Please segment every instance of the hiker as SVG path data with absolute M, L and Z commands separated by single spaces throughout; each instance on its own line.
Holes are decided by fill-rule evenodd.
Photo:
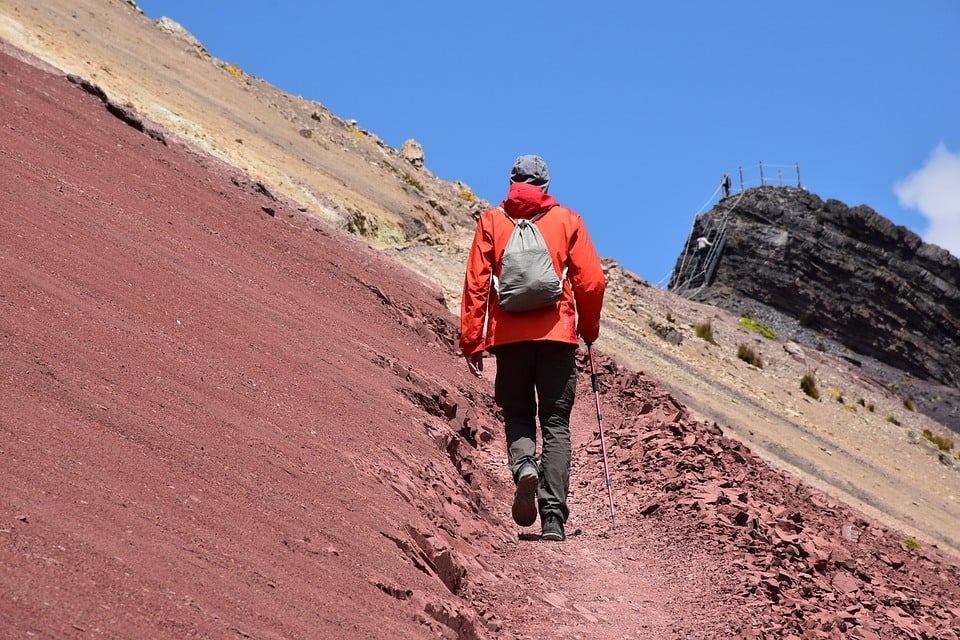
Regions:
M 503 413 L 509 465 L 516 487 L 511 515 L 519 526 L 532 526 L 540 515 L 543 540 L 565 541 L 564 525 L 570 515 L 567 503 L 571 457 L 569 420 L 575 397 L 577 374 L 575 359 L 579 335 L 589 346 L 598 338 L 605 280 L 600 261 L 580 215 L 559 205 L 555 197 L 548 195 L 549 175 L 545 161 L 539 156 L 525 155 L 518 158 L 511 170 L 509 192 L 500 206 L 486 211 L 479 218 L 468 258 L 462 299 L 460 348 L 473 375 L 482 377 L 483 351 L 489 351 L 496 359 L 497 369 L 493 397 Z M 506 311 L 492 282 L 502 274 L 504 253 L 516 227 L 536 218 L 533 223 L 547 245 L 556 277 L 561 278 L 557 301 L 542 308 L 519 312 Z M 537 458 L 537 417 L 543 444 L 539 464 Z
M 724 173 L 722 180 L 722 185 L 724 193 L 725 198 L 730 196 L 731 190 L 731 181 L 729 173 Z
M 701 273 L 703 264 L 707 256 L 708 250 L 714 244 L 705 236 L 699 236 L 696 241 L 696 247 L 695 251 L 696 261 L 693 271 L 694 276 Z

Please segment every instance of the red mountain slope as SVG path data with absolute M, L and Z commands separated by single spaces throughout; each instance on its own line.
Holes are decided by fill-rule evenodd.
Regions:
M 609 522 L 591 393 L 584 378 L 576 413 L 573 512 L 568 543 L 548 544 L 518 533 L 508 517 L 510 489 L 488 380 L 473 381 L 454 351 L 455 325 L 430 284 L 350 237 L 309 218 L 236 171 L 167 138 L 168 147 L 111 115 L 100 100 L 67 80 L 0 55 L 0 461 L 0 637 L 495 638 L 672 638 L 761 637 L 956 638 L 960 617 L 960 569 L 935 548 L 909 549 L 902 538 L 773 469 L 690 414 L 652 380 L 599 359 L 619 524 Z

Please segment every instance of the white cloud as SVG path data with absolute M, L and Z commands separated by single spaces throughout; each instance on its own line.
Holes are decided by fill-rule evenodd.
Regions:
M 902 206 L 916 209 L 931 223 L 924 240 L 938 245 L 948 250 L 956 256 L 960 256 L 960 154 L 952 154 L 941 142 L 924 166 L 896 184 L 894 190 Z

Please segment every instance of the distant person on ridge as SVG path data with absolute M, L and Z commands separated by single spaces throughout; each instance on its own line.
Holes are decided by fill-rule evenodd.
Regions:
M 511 515 L 520 526 L 533 526 L 540 513 L 543 540 L 565 541 L 564 525 L 570 513 L 567 504 L 571 458 L 571 445 L 569 421 L 575 397 L 577 374 L 575 359 L 579 336 L 590 345 L 598 338 L 605 281 L 601 263 L 580 216 L 559 204 L 547 191 L 550 179 L 545 161 L 537 155 L 519 156 L 511 171 L 509 193 L 500 206 L 486 211 L 479 218 L 468 259 L 462 299 L 460 348 L 472 373 L 481 378 L 483 350 L 491 351 L 498 363 L 493 397 L 503 411 L 509 466 L 517 487 Z M 535 310 L 513 312 L 500 308 L 505 299 L 493 282 L 505 275 L 503 267 L 504 254 L 516 228 L 527 224 L 533 222 L 545 242 L 558 282 L 556 301 Z M 537 417 L 543 441 L 541 456 L 537 462 Z
M 722 179 L 722 185 L 724 193 L 724 197 L 729 197 L 731 193 L 731 181 L 729 173 L 725 173 Z

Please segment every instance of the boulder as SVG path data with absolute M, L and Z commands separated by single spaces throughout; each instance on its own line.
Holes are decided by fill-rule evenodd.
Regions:
M 414 166 L 418 168 L 422 167 L 424 164 L 424 152 L 421 144 L 413 139 L 409 139 L 401 145 L 400 153 L 401 157 Z

